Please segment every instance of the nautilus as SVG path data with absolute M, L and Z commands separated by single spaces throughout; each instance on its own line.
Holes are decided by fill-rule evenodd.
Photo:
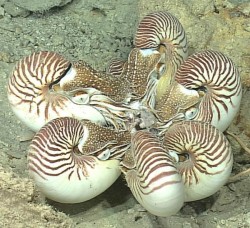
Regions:
M 30 55 L 20 60 L 16 65 L 10 77 L 8 85 L 8 99 L 14 113 L 29 127 L 35 131 L 39 130 L 44 124 L 53 119 L 66 116 L 81 119 L 86 119 L 104 125 L 108 123 L 118 128 L 118 125 L 123 125 L 123 119 L 126 115 L 126 108 L 113 101 L 112 98 L 119 97 L 117 91 L 117 96 L 110 94 L 106 95 L 107 92 L 113 93 L 107 89 L 113 90 L 119 85 L 121 86 L 126 84 L 116 81 L 120 79 L 108 78 L 102 79 L 97 72 L 84 63 L 76 63 L 72 64 L 62 56 L 54 52 L 42 51 Z M 72 82 L 72 77 L 79 79 Z M 102 80 L 106 86 L 101 87 Z M 81 86 L 77 86 L 80 82 Z
M 100 113 L 95 109 L 86 105 L 79 105 L 73 102 L 66 96 L 60 94 L 53 91 L 52 87 L 53 83 L 59 81 L 65 74 L 71 65 L 69 61 L 65 60 L 62 56 L 52 52 L 42 51 L 43 52 L 34 53 L 22 59 L 17 63 L 9 80 L 8 87 L 8 98 L 12 109 L 19 119 L 23 121 L 28 127 L 35 131 L 39 129 L 50 120 L 58 117 L 69 116 L 81 119 L 87 118 L 97 122 L 98 121 L 103 122 L 105 121 Z
M 164 94 L 166 89 L 171 83 L 178 68 L 188 56 L 187 39 L 185 31 L 183 27 L 177 18 L 168 12 L 155 12 L 147 15 L 141 20 L 139 24 L 136 32 L 134 41 L 135 47 L 142 49 L 147 49 L 158 50 L 162 55 L 161 61 L 158 65 L 161 69 L 161 67 L 165 68 L 165 73 L 164 71 L 159 75 L 161 76 L 157 87 L 157 97 L 158 99 Z
M 202 121 L 204 122 L 208 122 L 215 126 L 220 130 L 223 131 L 227 129 L 233 120 L 239 110 L 242 94 L 242 87 L 240 77 L 237 68 L 232 61 L 232 60 L 220 52 L 208 50 L 203 52 L 197 53 L 190 56 L 179 68 L 175 76 L 175 80 L 186 88 L 192 90 L 198 91 L 201 97 L 200 102 L 187 111 L 194 114 L 188 117 L 189 119 Z
M 233 157 L 229 143 L 224 135 L 216 128 L 208 123 L 197 122 L 193 121 L 184 121 L 170 126 L 166 133 L 162 142 L 152 133 L 148 131 L 142 130 L 132 134 L 131 143 L 131 148 L 124 157 L 121 163 L 121 168 L 130 189 L 135 197 L 142 206 L 151 213 L 158 216 L 168 216 L 177 213 L 181 208 L 185 202 L 198 200 L 210 196 L 216 192 L 225 184 L 229 177 L 231 172 L 233 161 Z
M 94 124 L 88 121 L 80 121 L 73 118 L 64 117 L 52 120 L 39 130 L 34 137 L 28 151 L 28 161 L 29 173 L 38 187 L 45 196 L 53 200 L 64 203 L 76 203 L 88 200 L 98 195 L 107 189 L 120 175 L 119 163 L 119 159 L 130 145 L 130 133 L 124 131 L 120 132 Z
M 152 214 L 160 216 L 168 216 L 177 213 L 183 205 L 184 201 L 184 188 L 181 177 L 178 172 L 174 164 L 174 161 L 163 146 L 159 139 L 151 133 L 147 131 L 139 131 L 133 134 L 132 133 L 131 146 L 131 150 L 125 154 L 124 158 L 121 163 L 121 169 L 125 176 L 126 181 L 133 194 L 139 203 Z
M 174 124 L 167 130 L 163 140 L 164 145 L 176 161 L 176 166 L 182 178 L 185 189 L 185 201 L 193 201 L 205 198 L 217 192 L 227 181 L 231 173 L 233 162 L 233 156 L 229 142 L 222 132 L 208 123 L 193 121 L 184 121 L 179 123 Z

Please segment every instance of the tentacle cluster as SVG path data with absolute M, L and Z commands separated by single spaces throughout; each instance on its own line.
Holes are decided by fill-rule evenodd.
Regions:
M 97 71 L 82 61 L 72 63 L 57 53 L 42 51 L 24 58 L 17 63 L 10 77 L 8 85 L 8 98 L 13 111 L 28 127 L 37 132 L 29 147 L 28 156 L 28 165 L 30 174 L 39 188 L 48 198 L 65 203 L 75 203 L 89 200 L 107 189 L 118 177 L 122 171 L 129 187 L 140 204 L 153 214 L 160 216 L 167 216 L 177 213 L 185 202 L 202 199 L 215 193 L 227 180 L 232 170 L 233 156 L 229 143 L 222 133 L 231 123 L 239 108 L 242 94 L 241 82 L 238 71 L 231 59 L 216 51 L 206 51 L 187 56 L 187 40 L 184 29 L 176 17 L 166 12 L 156 12 L 145 16 L 139 24 L 135 37 L 135 47 L 131 51 L 126 61 L 112 60 L 106 72 Z

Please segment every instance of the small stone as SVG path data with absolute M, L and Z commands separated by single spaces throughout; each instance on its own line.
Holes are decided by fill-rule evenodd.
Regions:
M 246 22 L 242 24 L 243 29 L 248 32 L 250 32 L 250 22 Z
M 4 8 L 2 7 L 0 7 L 0 18 L 3 18 L 5 13 Z
M 127 213 L 130 214 L 134 214 L 135 212 L 136 211 L 132 208 L 130 209 L 128 209 Z
M 18 35 L 22 33 L 23 33 L 23 31 L 21 27 L 16 27 L 15 29 L 15 33 Z
M 58 46 L 64 44 L 64 42 L 65 40 L 63 36 L 59 35 L 55 34 L 57 35 L 53 35 L 52 37 L 52 41 L 53 45 Z

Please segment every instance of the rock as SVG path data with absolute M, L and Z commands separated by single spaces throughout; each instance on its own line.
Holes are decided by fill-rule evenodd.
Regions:
M 4 10 L 5 10 L 7 14 L 11 15 L 13 17 L 25 17 L 29 15 L 30 13 L 29 11 L 12 3 L 13 2 L 8 2 L 4 4 Z
M 17 6 L 30 11 L 33 12 L 43 12 L 48 10 L 54 7 L 59 7 L 63 6 L 68 3 L 72 1 L 73 0 L 42 0 L 44 1 L 36 0 L 11 0 L 10 2 L 14 3 Z

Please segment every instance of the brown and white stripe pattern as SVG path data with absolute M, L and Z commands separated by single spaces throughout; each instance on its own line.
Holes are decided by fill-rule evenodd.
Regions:
M 171 71 L 170 76 L 174 76 L 175 73 L 178 68 L 187 57 L 188 54 L 187 49 L 187 40 L 185 32 L 183 27 L 177 18 L 168 12 L 156 12 L 147 15 L 143 18 L 139 24 L 135 37 L 135 47 L 142 49 L 158 49 L 161 53 L 163 49 L 163 52 L 165 61 L 162 62 L 167 63 L 167 72 Z
M 104 191 L 117 179 L 120 174 L 118 160 L 114 159 L 108 160 L 116 151 L 109 152 L 110 146 L 110 141 L 115 147 L 117 143 L 122 146 L 121 133 L 109 132 L 109 136 L 106 131 L 98 126 L 88 122 L 81 121 L 71 118 L 65 117 L 52 120 L 39 130 L 32 141 L 28 153 L 28 164 L 30 174 L 41 191 L 46 197 L 59 202 L 70 203 L 82 202 L 92 198 L 98 195 Z M 124 145 L 130 143 L 130 138 L 125 138 Z M 110 140 L 105 143 L 105 138 Z M 98 159 L 99 155 L 102 160 Z M 91 149 L 95 150 L 96 154 Z
M 173 125 L 169 128 L 164 137 L 163 143 L 170 152 L 172 154 L 178 155 L 180 159 L 177 159 L 177 167 L 182 177 L 185 188 L 185 201 L 192 201 L 201 199 L 210 196 L 220 189 L 219 188 L 225 184 L 229 177 L 231 172 L 233 161 L 233 156 L 230 145 L 223 133 L 213 126 L 208 123 L 205 123 L 193 121 L 185 121 Z
M 182 63 L 183 56 L 187 56 L 187 40 L 185 32 L 183 27 L 177 18 L 168 12 L 154 12 L 156 13 L 151 13 L 147 15 L 143 18 L 139 24 L 135 37 L 135 45 L 137 48 L 146 49 L 152 48 L 157 49 L 161 45 L 171 45 L 175 47 L 177 52 L 181 51 L 179 55 L 180 61 L 178 64 Z M 178 57 L 178 53 L 176 53 L 176 57 Z
M 146 131 L 138 131 L 132 135 L 131 144 L 131 151 L 124 155 L 126 156 L 121 163 L 123 173 L 125 174 L 125 178 L 133 194 L 140 204 L 151 213 L 158 216 L 166 216 L 174 214 L 182 208 L 184 197 L 184 190 L 181 178 L 174 164 L 173 159 L 169 156 L 167 152 L 163 147 L 158 138 L 151 133 Z
M 127 62 L 123 60 L 119 59 L 112 59 L 107 68 L 107 72 L 108 74 L 112 74 L 114 76 L 121 76 L 121 75 L 126 68 L 126 66 Z
M 177 72 L 175 78 L 177 82 L 189 89 L 194 89 L 203 94 L 203 98 L 202 98 L 198 108 L 199 110 L 197 115 L 194 120 L 209 122 L 223 132 L 231 123 L 239 109 L 242 93 L 241 81 L 238 70 L 230 58 L 219 52 L 213 51 L 204 51 L 206 52 L 197 53 L 189 57 L 181 66 Z
M 44 124 L 51 120 L 59 117 L 68 116 L 83 119 L 90 119 L 95 122 L 106 123 L 106 122 L 102 115 L 94 108 L 87 105 L 80 105 L 73 102 L 68 97 L 56 92 L 52 89 L 53 85 L 62 79 L 70 70 L 71 66 L 70 62 L 66 60 L 57 53 L 45 51 L 31 54 L 30 56 L 25 57 L 18 62 L 15 67 L 13 72 L 10 77 L 8 85 L 8 98 L 11 106 L 15 114 L 30 128 L 35 131 L 39 130 Z

